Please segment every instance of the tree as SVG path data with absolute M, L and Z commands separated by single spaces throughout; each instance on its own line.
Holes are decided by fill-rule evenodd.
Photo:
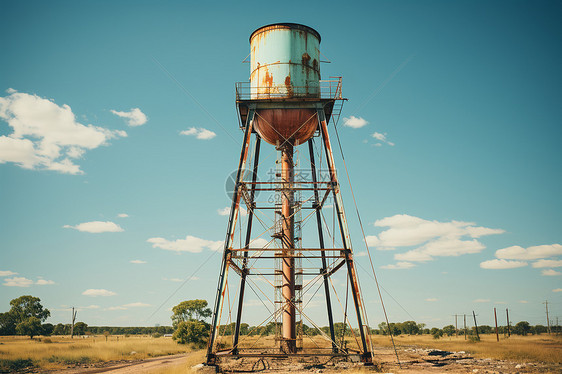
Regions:
M 109 331 L 105 330 L 103 333 L 103 334 L 105 337 L 106 343 L 107 341 L 109 336 L 111 335 Z
M 82 335 L 86 334 L 87 324 L 83 322 L 76 322 L 74 326 L 74 334 L 77 335 Z
M 53 333 L 54 329 L 54 325 L 50 323 L 46 323 L 42 325 L 42 330 L 41 335 L 45 336 L 49 336 Z
M 180 344 L 193 344 L 196 348 L 201 348 L 205 346 L 209 331 L 210 325 L 202 321 L 182 321 L 179 322 L 175 331 L 173 334 L 173 339 L 177 341 Z
M 531 327 L 529 323 L 526 321 L 520 321 L 522 322 L 518 322 L 513 328 L 513 334 L 522 335 L 526 335 L 531 331 Z
M 66 326 L 61 323 L 58 323 L 54 328 L 53 332 L 51 333 L 54 335 L 65 335 L 67 334 L 67 330 Z
M 41 321 L 36 317 L 31 316 L 19 323 L 16 327 L 16 331 L 18 335 L 28 335 L 32 340 L 35 335 L 40 335 L 42 331 Z
M 10 301 L 11 308 L 8 313 L 12 314 L 16 321 L 16 325 L 26 320 L 30 317 L 34 317 L 40 320 L 40 322 L 44 322 L 50 315 L 50 311 L 42 306 L 40 302 L 40 298 L 28 295 L 24 295 Z
M 431 335 L 432 335 L 434 339 L 438 339 L 443 336 L 443 330 L 442 330 L 438 328 L 432 328 L 431 331 Z
M 211 310 L 207 306 L 208 304 L 206 300 L 195 299 L 197 300 L 190 300 L 184 301 L 172 308 L 174 315 L 170 318 L 173 320 L 173 324 L 174 328 L 178 327 L 180 322 L 195 321 L 201 321 L 211 316 Z
M 6 313 L 0 313 L 0 334 L 1 336 L 8 335 L 15 335 L 16 333 L 16 320 L 14 316 L 14 315 L 9 312 L 4 312 Z
M 451 336 L 456 333 L 454 332 L 456 331 L 455 326 L 451 325 L 446 325 L 448 326 L 443 327 L 443 333 L 447 335 L 447 336 Z

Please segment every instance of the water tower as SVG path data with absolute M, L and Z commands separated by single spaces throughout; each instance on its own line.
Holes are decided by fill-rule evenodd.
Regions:
M 328 356 L 347 359 L 353 356 L 367 364 L 373 359 L 365 311 L 353 258 L 353 253 L 328 131 L 328 125 L 337 123 L 343 103 L 340 78 L 320 80 L 320 34 L 310 27 L 291 23 L 278 23 L 259 28 L 250 35 L 250 80 L 236 85 L 236 104 L 244 137 L 234 187 L 208 346 L 207 364 L 216 364 L 223 357 L 275 358 Z M 346 305 L 342 326 L 355 337 L 356 347 L 350 348 L 345 340 L 336 335 L 332 300 L 334 295 L 340 300 L 345 296 L 336 294 L 332 277 L 343 272 L 352 311 L 348 316 Z M 248 288 L 259 297 L 269 313 L 263 323 L 248 330 L 242 322 L 245 309 L 252 306 L 246 301 Z M 309 315 L 304 299 L 309 299 L 313 289 L 322 291 L 329 331 L 324 331 Z M 270 157 L 259 160 L 262 140 L 271 145 L 270 152 L 277 155 L 275 163 Z M 263 335 L 269 333 L 263 326 L 274 328 L 274 339 L 263 344 L 256 344 Z M 322 342 L 309 343 L 302 336 L 315 334 Z M 333 229 L 327 227 L 326 212 L 331 209 Z M 260 171 L 270 166 L 266 178 L 259 178 Z M 257 223 L 266 231 L 255 233 Z M 314 231 L 314 240 L 303 236 Z M 310 222 L 315 222 L 312 229 L 304 227 Z

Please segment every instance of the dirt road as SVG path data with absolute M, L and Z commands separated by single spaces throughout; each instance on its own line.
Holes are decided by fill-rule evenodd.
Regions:
M 263 359 L 262 363 L 256 363 L 259 359 L 238 361 L 223 365 L 223 369 L 241 372 L 253 369 L 263 373 L 284 373 L 289 371 L 293 374 L 328 373 L 337 373 L 346 371 L 366 373 L 370 371 L 375 372 L 402 374 L 440 373 L 454 374 L 458 373 L 467 374 L 515 374 L 562 373 L 562 364 L 528 363 L 520 363 L 504 360 L 498 360 L 486 358 L 476 358 L 465 352 L 451 352 L 434 349 L 426 349 L 412 346 L 408 348 L 403 348 L 399 350 L 400 365 L 398 365 L 395 353 L 391 348 L 378 347 L 375 351 L 376 364 L 371 367 L 364 367 L 360 364 L 348 362 L 318 361 L 306 363 L 293 361 L 289 362 L 285 360 Z M 99 364 L 94 367 L 71 368 L 63 370 L 50 372 L 60 374 L 98 373 L 129 374 L 138 373 L 145 374 L 164 369 L 171 369 L 184 366 L 187 373 L 189 368 L 187 361 L 188 354 L 180 354 L 135 361 Z
M 124 374 L 143 373 L 150 373 L 154 371 L 166 368 L 170 369 L 179 366 L 186 366 L 186 361 L 189 354 L 178 354 L 147 359 L 145 360 L 107 363 L 107 366 L 86 367 L 74 368 L 50 372 L 50 373 L 63 374 L 73 374 L 86 373 L 90 374 L 101 373 Z

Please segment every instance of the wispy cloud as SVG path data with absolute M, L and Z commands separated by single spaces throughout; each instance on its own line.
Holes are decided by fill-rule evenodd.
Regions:
M 142 260 L 138 260 L 139 259 L 135 260 L 131 260 L 130 263 L 137 264 L 146 264 L 147 262 Z
M 55 282 L 51 280 L 41 279 L 43 278 L 39 279 L 38 279 L 35 284 L 40 285 L 54 285 L 55 283 Z
M 230 215 L 230 213 L 231 207 L 223 207 L 225 208 L 217 209 L 217 213 L 221 216 L 226 216 Z M 240 215 L 245 216 L 247 216 L 247 210 L 244 208 L 240 206 L 239 209 Z
M 348 117 L 344 118 L 344 123 L 343 121 L 344 126 L 356 129 L 361 128 L 370 123 L 361 117 L 349 116 L 351 117 Z
M 89 222 L 81 223 L 77 225 L 73 226 L 69 225 L 64 225 L 63 228 L 69 228 L 77 230 L 82 232 L 95 233 L 116 232 L 120 232 L 125 231 L 118 225 L 113 222 L 109 221 L 104 222 L 102 221 L 93 221 Z
M 497 258 L 503 259 L 520 260 L 533 260 L 547 258 L 549 257 L 562 255 L 562 245 L 558 244 L 552 244 L 548 245 L 531 246 L 525 249 L 525 248 L 518 246 L 513 246 L 497 250 L 495 254 Z
M 479 303 L 486 303 L 490 302 L 490 299 L 476 299 L 472 302 Z
M 518 302 L 522 304 L 528 304 L 528 301 L 524 300 L 519 300 Z
M 377 140 L 381 142 L 374 145 L 380 146 L 383 143 L 388 144 L 389 146 L 393 146 L 396 145 L 392 142 L 388 141 L 387 137 L 387 133 L 384 133 L 374 132 L 371 136 Z
M 128 126 L 134 127 L 144 125 L 148 120 L 147 116 L 138 108 L 131 108 L 129 112 L 123 111 L 110 110 L 112 113 L 122 118 L 126 119 Z
M 556 288 L 558 289 L 554 289 L 551 291 L 557 293 L 558 292 L 562 292 L 562 288 Z
M 439 300 L 436 298 L 426 298 L 425 301 L 430 302 L 435 302 Z
M 408 269 L 416 266 L 416 265 L 410 262 L 403 261 L 405 262 L 397 262 L 396 264 L 392 264 L 383 266 L 380 267 L 383 269 L 394 269 L 392 270 L 401 269 Z
M 505 230 L 480 227 L 471 222 L 453 221 L 447 222 L 431 221 L 404 214 L 399 214 L 376 221 L 373 226 L 387 228 L 377 236 L 372 235 L 367 237 L 367 244 L 379 250 L 394 250 L 399 247 L 417 247 L 406 252 L 393 255 L 396 260 L 404 262 L 420 262 L 431 261 L 437 257 L 456 256 L 480 252 L 486 247 L 476 239 L 486 235 L 501 234 Z
M 562 274 L 561 272 L 556 271 L 552 269 L 545 269 L 540 273 L 544 276 L 557 276 Z
M 185 239 L 169 240 L 160 237 L 150 238 L 146 241 L 151 243 L 153 247 L 177 252 L 184 252 L 199 253 L 205 248 L 215 251 L 223 247 L 223 241 L 212 241 L 199 238 L 189 235 L 187 235 Z
M 204 140 L 209 140 L 215 137 L 217 135 L 214 132 L 204 128 L 198 128 L 192 127 L 188 129 L 180 132 L 181 135 L 191 136 L 195 136 L 197 139 Z
M 9 271 L 5 270 L 7 271 L 0 271 L 0 277 L 4 277 L 16 275 L 18 274 L 17 272 Z
M 11 278 L 8 278 L 4 279 L 4 283 L 3 284 L 4 286 L 13 287 L 29 287 L 34 284 L 33 280 L 25 278 L 26 277 L 15 277 Z
M 104 289 L 88 289 L 84 291 L 83 290 L 82 295 L 94 297 L 101 296 L 105 297 L 108 296 L 114 296 L 118 294 L 115 292 Z
M 534 268 L 538 268 L 551 267 L 549 268 L 556 267 L 562 267 L 562 260 L 550 260 L 542 259 L 533 263 L 532 266 Z
M 0 97 L 0 119 L 6 121 L 13 131 L 11 134 L 0 136 L 0 164 L 10 162 L 26 169 L 51 170 L 68 174 L 83 174 L 80 166 L 75 163 L 75 159 L 82 157 L 85 152 L 108 144 L 108 140 L 120 137 L 126 137 L 127 133 L 123 131 L 111 130 L 91 125 L 84 125 L 76 121 L 75 115 L 67 104 L 60 106 L 51 100 L 34 95 L 20 92 L 10 89 L 7 97 Z
M 130 308 L 146 307 L 150 307 L 152 305 L 150 304 L 140 302 L 136 302 L 134 303 L 124 304 L 123 307 Z
M 129 217 L 129 215 L 125 213 L 121 213 L 117 215 L 119 218 L 125 218 Z
M 500 259 L 495 259 L 486 261 L 480 263 L 480 267 L 484 269 L 510 269 L 522 267 L 527 266 L 527 263 L 522 261 L 511 261 Z

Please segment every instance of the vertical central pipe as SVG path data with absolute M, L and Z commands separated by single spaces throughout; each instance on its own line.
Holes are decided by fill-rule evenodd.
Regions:
M 282 349 L 288 353 L 296 353 L 296 325 L 295 302 L 295 269 L 294 246 L 294 199 L 293 184 L 294 180 L 293 159 L 293 146 L 287 142 L 281 149 L 282 154 L 281 161 L 281 174 L 283 186 L 282 193 L 282 289 L 283 304 L 282 333 Z

